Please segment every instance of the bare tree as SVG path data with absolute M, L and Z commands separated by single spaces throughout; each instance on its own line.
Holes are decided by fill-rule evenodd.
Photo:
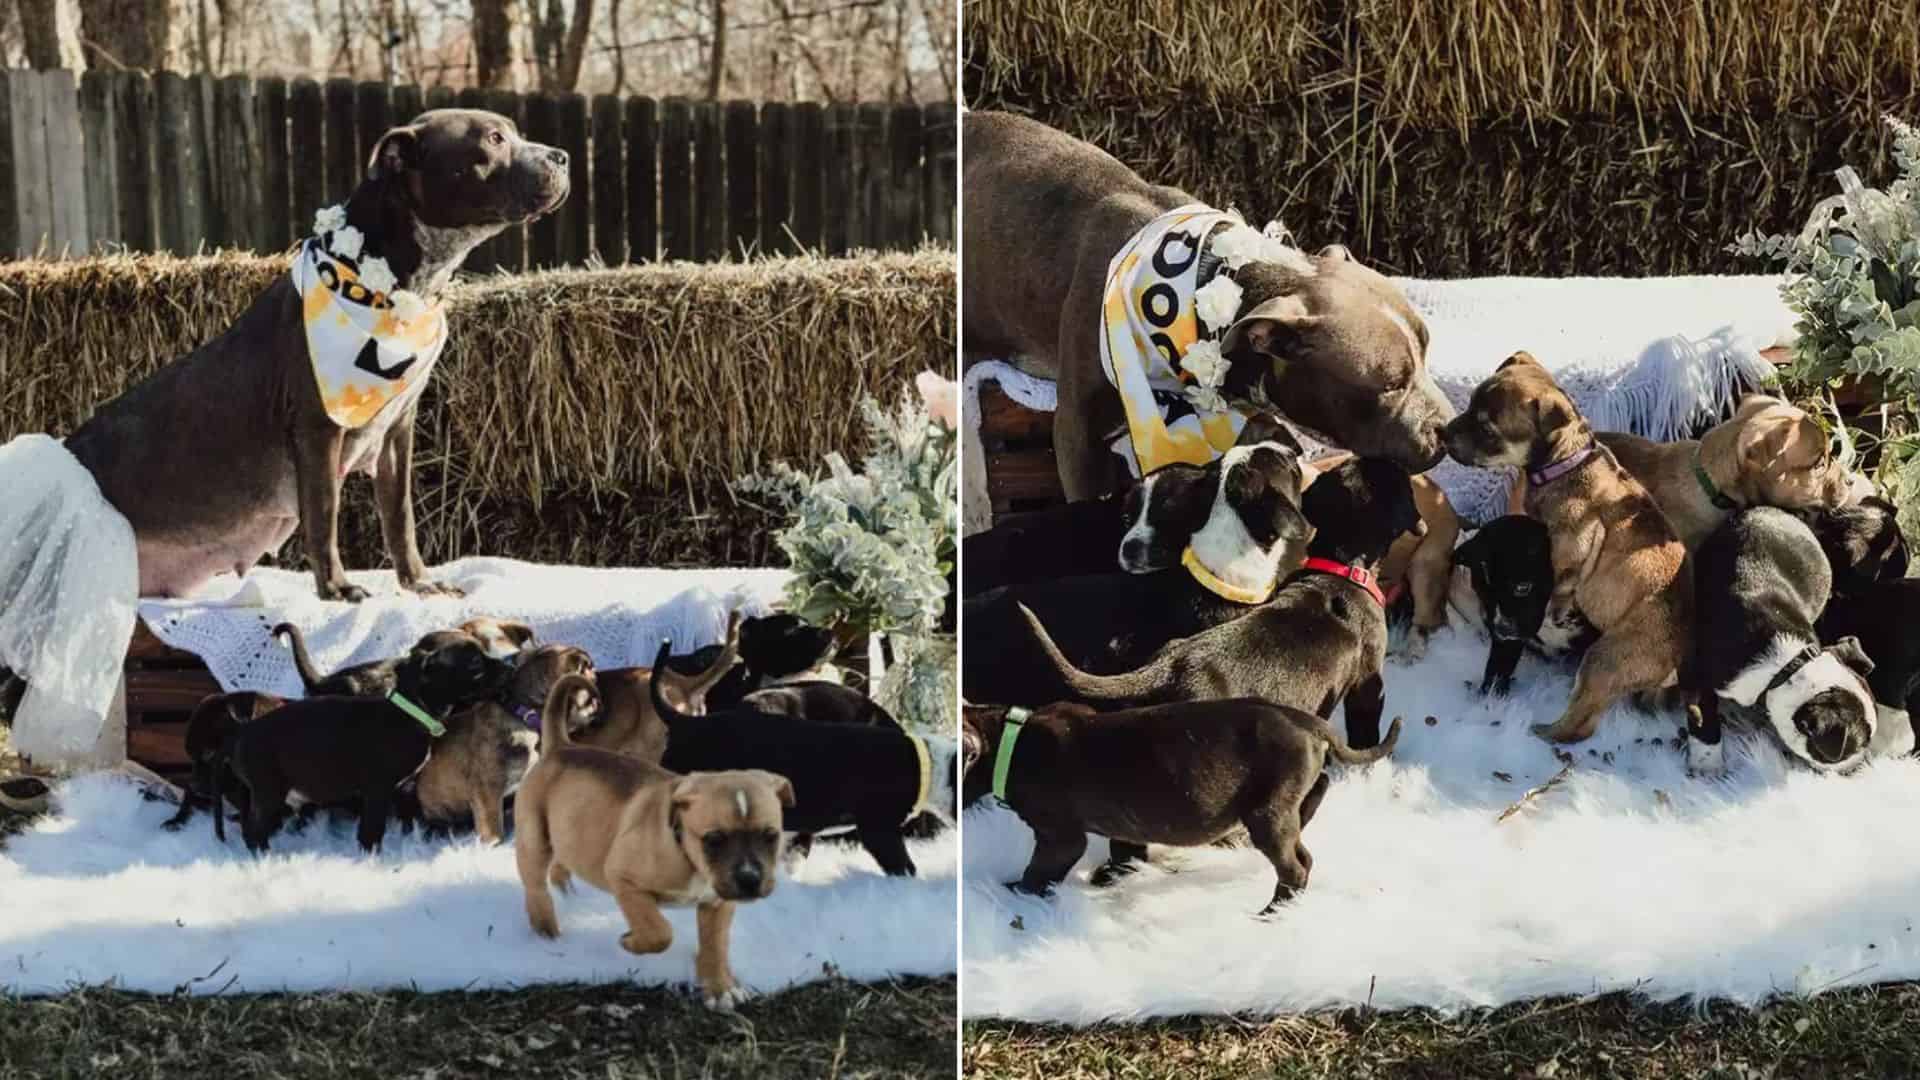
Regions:
M 725 0 L 712 0 L 712 18 L 711 49 L 708 66 L 708 78 L 706 95 L 709 100 L 718 99 L 725 68 L 726 40 L 726 15 Z
M 76 40 L 70 18 L 63 18 L 62 0 L 17 0 L 24 56 L 29 66 L 36 69 L 78 68 L 80 64 Z
M 165 66 L 168 41 L 171 33 L 172 7 L 168 0 L 80 0 L 80 33 L 88 64 L 91 68 L 160 70 Z
M 511 88 L 512 82 L 512 22 L 507 0 L 472 0 L 473 12 L 472 42 L 477 84 L 482 88 L 491 89 Z
M 558 90 L 572 91 L 577 88 L 585 56 L 594 10 L 594 0 L 574 0 L 574 9 L 565 37 L 557 74 Z M 556 6 L 559 0 L 551 0 Z

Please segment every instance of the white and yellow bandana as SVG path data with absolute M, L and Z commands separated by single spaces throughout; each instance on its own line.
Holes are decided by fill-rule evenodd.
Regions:
M 295 288 L 302 299 L 306 338 L 314 376 L 328 415 L 339 426 L 351 429 L 368 425 L 391 403 L 411 399 L 424 384 L 447 339 L 445 315 L 439 301 L 415 305 L 403 320 L 392 296 L 364 285 L 358 263 L 329 253 L 319 236 L 303 243 L 290 271 Z
M 1174 209 L 1148 223 L 1110 262 L 1103 296 L 1101 358 L 1107 378 L 1119 393 L 1127 421 L 1128 433 L 1114 444 L 1139 476 L 1175 461 L 1203 466 L 1233 446 L 1246 417 L 1231 409 L 1213 410 L 1195 407 L 1169 424 L 1156 391 L 1184 400 L 1184 389 L 1196 380 L 1181 364 L 1190 349 L 1210 330 L 1220 334 L 1226 327 L 1202 327 L 1195 304 L 1206 241 L 1218 224 L 1243 224 L 1238 215 L 1195 203 Z

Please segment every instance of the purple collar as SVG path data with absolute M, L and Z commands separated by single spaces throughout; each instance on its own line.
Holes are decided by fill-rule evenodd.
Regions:
M 1598 447 L 1591 444 L 1587 447 L 1564 459 L 1550 464 L 1541 470 L 1528 472 L 1529 485 L 1535 487 L 1544 486 L 1569 474 L 1591 459 L 1597 453 Z
M 513 714 L 522 724 L 536 732 L 541 731 L 541 706 L 518 704 L 512 707 Z

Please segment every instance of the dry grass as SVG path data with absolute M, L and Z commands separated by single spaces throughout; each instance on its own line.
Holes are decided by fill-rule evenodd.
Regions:
M 766 520 L 732 501 L 730 482 L 777 459 L 806 462 L 859 446 L 858 402 L 865 393 L 896 394 L 923 368 L 951 369 L 955 342 L 954 261 L 950 250 L 843 259 L 793 258 L 738 264 L 673 264 L 479 279 L 461 284 L 449 297 L 452 337 L 423 401 L 416 463 L 421 545 L 431 562 L 478 553 L 590 564 L 741 565 L 767 561 Z M 24 431 L 68 432 L 100 402 L 219 332 L 284 268 L 284 259 L 227 253 L 190 259 L 146 255 L 0 264 L 0 441 Z M 368 484 L 354 482 L 342 539 L 351 566 L 383 565 Z

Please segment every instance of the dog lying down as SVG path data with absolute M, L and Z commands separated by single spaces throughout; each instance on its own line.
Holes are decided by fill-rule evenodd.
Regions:
M 1047 896 L 1084 855 L 1089 831 L 1140 847 L 1150 843 L 1195 846 L 1213 843 L 1241 824 L 1275 869 L 1277 881 L 1266 915 L 1307 885 L 1313 861 L 1300 836 L 1328 790 L 1327 759 L 1363 766 L 1391 754 L 1402 728 L 1397 717 L 1379 747 L 1351 751 L 1325 721 L 1307 712 L 1247 697 L 1175 704 L 1100 714 L 1084 706 L 1061 703 L 1034 710 L 968 706 L 963 723 L 964 798 L 967 805 L 990 793 L 1006 802 L 1035 832 L 1035 851 L 1021 879 L 1008 888 Z

